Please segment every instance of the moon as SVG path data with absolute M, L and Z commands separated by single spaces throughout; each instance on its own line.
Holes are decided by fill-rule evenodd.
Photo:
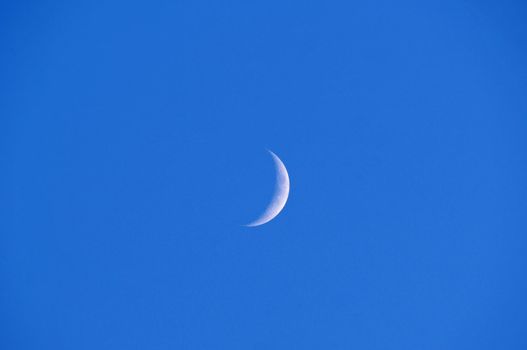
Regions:
M 268 149 L 268 151 L 272 157 L 275 165 L 276 175 L 276 183 L 273 198 L 261 216 L 245 226 L 250 227 L 254 227 L 262 225 L 274 219 L 283 209 L 288 199 L 290 188 L 290 182 L 288 173 L 286 167 L 277 155 Z

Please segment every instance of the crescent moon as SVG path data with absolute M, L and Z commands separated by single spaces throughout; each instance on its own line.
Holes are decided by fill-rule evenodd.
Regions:
M 268 149 L 268 151 L 272 157 L 275 165 L 276 175 L 276 182 L 274 194 L 272 200 L 263 213 L 259 218 L 244 226 L 251 227 L 260 226 L 274 219 L 283 209 L 288 199 L 290 188 L 290 182 L 288 173 L 286 167 L 277 155 Z

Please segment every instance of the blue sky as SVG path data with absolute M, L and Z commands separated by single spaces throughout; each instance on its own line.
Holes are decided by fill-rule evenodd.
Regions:
M 0 348 L 5 349 L 516 349 L 527 349 L 527 219 L 527 45 L 527 7 L 520 1 L 374 1 L 323 2 L 283 1 L 250 2 L 130 1 L 25 1 L 0 4 Z M 285 210 L 274 221 L 257 228 L 242 227 L 261 214 L 273 192 L 274 168 L 266 149 L 274 151 L 288 167 L 292 189 Z

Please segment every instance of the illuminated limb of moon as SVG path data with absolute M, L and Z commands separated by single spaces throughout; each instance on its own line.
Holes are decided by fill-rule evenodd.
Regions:
M 290 182 L 287 170 L 285 166 L 278 156 L 271 151 L 269 151 L 274 161 L 276 172 L 276 182 L 274 194 L 272 200 L 266 209 L 260 217 L 247 225 L 249 227 L 253 227 L 262 225 L 274 219 L 283 209 L 288 199 L 290 188 Z

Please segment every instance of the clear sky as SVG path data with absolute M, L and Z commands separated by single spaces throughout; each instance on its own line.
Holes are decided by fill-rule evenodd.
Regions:
M 479 349 L 527 350 L 527 6 L 524 1 L 447 0 L 435 1 L 58 1 L 3 1 L 0 7 L 0 346 L 2 350 L 230 349 Z M 242 226 L 257 218 L 270 200 L 275 180 L 273 162 L 266 149 L 272 150 L 284 161 L 291 179 L 290 198 L 283 212 L 270 223 L 253 229 Z

